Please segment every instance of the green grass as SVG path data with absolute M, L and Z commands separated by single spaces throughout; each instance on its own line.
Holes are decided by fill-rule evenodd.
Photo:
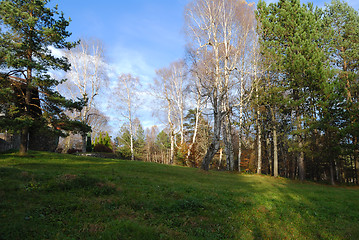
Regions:
M 359 190 L 355 188 L 341 188 L 254 175 L 241 175 L 222 172 L 205 172 L 195 169 L 146 163 L 36 152 L 27 157 L 19 157 L 14 154 L 0 154 L 0 239 L 179 239 L 359 239 Z

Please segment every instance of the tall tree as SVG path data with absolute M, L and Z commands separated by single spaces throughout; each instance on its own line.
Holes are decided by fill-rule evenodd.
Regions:
M 145 138 L 144 131 L 141 124 L 139 119 L 135 118 L 132 125 L 133 128 L 132 145 L 134 152 L 135 157 L 137 160 L 142 159 L 142 153 L 144 148 L 145 142 Z M 129 125 L 128 123 L 124 123 L 121 128 L 119 134 L 119 135 L 116 139 L 116 143 L 118 148 L 117 150 L 121 153 L 123 157 L 132 159 L 131 144 L 131 135 Z
M 343 127 L 345 137 L 349 139 L 349 150 L 354 159 L 356 167 L 355 172 L 357 184 L 358 183 L 359 163 L 359 145 L 358 141 L 359 131 L 359 36 L 359 13 L 351 7 L 346 2 L 338 0 L 332 0 L 331 4 L 327 4 L 324 10 L 324 23 L 326 27 L 326 32 L 328 36 L 330 36 L 328 43 L 330 51 L 330 58 L 331 64 L 336 73 L 335 78 L 342 87 L 336 88 L 337 92 L 340 89 L 344 89 L 343 95 L 345 95 L 346 106 L 342 106 L 340 109 L 346 109 L 341 115 L 345 116 L 345 119 L 340 119 L 346 123 Z M 337 96 L 338 100 L 336 102 L 340 104 L 339 100 L 341 96 Z
M 229 90 L 233 84 L 232 77 L 233 73 L 238 67 L 238 62 L 243 51 L 242 44 L 244 39 L 241 30 L 246 29 L 248 25 L 246 19 L 241 16 L 251 10 L 251 6 L 244 1 L 231 0 L 227 1 L 223 0 L 217 0 L 213 1 L 205 0 L 195 0 L 188 5 L 186 11 L 186 20 L 187 30 L 189 37 L 189 44 L 188 48 L 191 52 L 192 59 L 192 71 L 201 72 L 199 79 L 203 97 L 210 101 L 213 114 L 214 133 L 212 141 L 203 160 L 202 169 L 208 170 L 211 161 L 219 149 L 223 124 L 225 124 L 225 135 L 227 157 L 229 162 L 233 163 L 233 150 L 231 136 L 231 131 L 230 114 L 231 110 L 229 94 Z
M 135 155 L 134 154 L 134 145 L 135 125 L 134 123 L 136 111 L 139 104 L 139 100 L 138 96 L 139 90 L 140 85 L 139 78 L 135 77 L 130 74 L 123 74 L 118 77 L 117 85 L 114 90 L 114 94 L 116 97 L 116 103 L 114 103 L 117 108 L 122 116 L 125 120 L 129 127 L 130 137 L 131 160 L 134 160 Z
M 166 123 L 169 127 L 169 132 L 171 145 L 170 149 L 170 164 L 174 164 L 175 148 L 176 146 L 175 137 L 178 131 L 180 134 L 180 140 L 181 146 L 184 142 L 184 122 L 185 100 L 186 94 L 185 90 L 186 86 L 186 71 L 185 66 L 183 61 L 178 61 L 170 64 L 170 66 L 166 68 L 159 69 L 156 73 L 157 77 L 155 80 L 155 85 L 153 86 L 155 98 L 162 103 L 163 108 L 166 113 Z
M 262 0 L 258 4 L 257 18 L 261 23 L 260 28 L 262 51 L 265 55 L 272 54 L 276 60 L 276 64 L 273 64 L 269 73 L 274 75 L 279 81 L 279 86 L 283 89 L 282 93 L 284 104 L 291 109 L 295 119 L 293 119 L 293 134 L 296 139 L 296 144 L 291 147 L 297 152 L 299 175 L 299 180 L 304 180 L 306 175 L 305 166 L 305 150 L 306 146 L 305 141 L 308 129 L 307 119 L 311 110 L 311 106 L 318 101 L 316 96 L 320 90 L 322 84 L 326 79 L 326 58 L 320 41 L 322 32 L 321 16 L 319 11 L 315 11 L 312 4 L 305 5 L 301 5 L 299 0 L 280 0 L 279 3 L 266 5 Z M 273 120 L 275 115 L 275 107 L 271 112 Z
M 71 49 L 77 44 L 74 42 L 68 42 L 66 39 L 72 34 L 66 30 L 70 21 L 65 19 L 63 13 L 58 11 L 57 6 L 51 9 L 46 6 L 49 2 L 48 0 L 40 0 L 36 1 L 24 0 L 5 0 L 0 2 L 0 23 L 2 26 L 0 38 L 0 57 L 3 68 L 2 75 L 3 81 L 11 82 L 15 86 L 12 94 L 16 97 L 12 98 L 18 103 L 9 108 L 7 118 L 1 118 L 2 125 L 20 131 L 21 135 L 20 153 L 23 154 L 27 153 L 29 129 L 37 122 L 42 119 L 44 125 L 50 126 L 54 129 L 59 128 L 61 124 L 68 120 L 62 112 L 67 108 L 81 108 L 81 106 L 65 99 L 53 88 L 61 82 L 54 79 L 48 74 L 48 70 L 69 70 L 70 66 L 66 58 L 60 58 L 53 56 L 48 47 Z
M 60 90 L 64 95 L 69 97 L 74 100 L 78 98 L 86 99 L 86 104 L 83 108 L 82 111 L 76 114 L 75 118 L 91 126 L 91 119 L 96 118 L 92 110 L 95 108 L 95 100 L 99 94 L 101 89 L 102 88 L 107 86 L 108 80 L 106 72 L 106 64 L 104 58 L 104 53 L 102 43 L 98 40 L 91 40 L 81 39 L 80 44 L 72 49 L 65 51 L 65 56 L 69 61 L 71 65 L 71 69 L 67 72 L 66 76 L 68 80 L 63 85 L 59 86 Z M 82 151 L 86 152 L 86 132 L 81 133 L 82 139 Z

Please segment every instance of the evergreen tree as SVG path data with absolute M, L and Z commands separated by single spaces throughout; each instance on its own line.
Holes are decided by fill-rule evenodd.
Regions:
M 131 137 L 130 133 L 129 126 L 128 124 L 123 124 L 120 130 L 119 136 L 116 139 L 117 150 L 121 153 L 122 157 L 126 158 L 131 159 L 132 155 L 130 145 L 131 147 Z M 145 136 L 143 128 L 138 119 L 136 120 L 138 120 L 135 127 L 135 132 L 133 140 L 134 152 L 135 158 L 138 159 L 142 159 L 142 155 L 145 144 Z
M 292 146 L 292 150 L 297 152 L 299 175 L 300 180 L 304 180 L 306 175 L 305 166 L 306 132 L 309 128 L 310 119 L 317 110 L 316 108 L 318 99 L 317 96 L 321 90 L 323 82 L 325 82 L 327 74 L 326 69 L 326 58 L 320 41 L 322 38 L 321 18 L 320 11 L 314 10 L 313 4 L 301 5 L 299 0 L 280 0 L 278 3 L 266 5 L 262 0 L 258 4 L 257 18 L 260 23 L 259 31 L 261 36 L 262 52 L 264 56 L 272 55 L 276 62 L 270 65 L 269 71 L 275 73 L 275 77 L 280 81 L 280 86 L 282 90 L 283 100 L 283 104 L 290 109 L 295 117 L 292 122 L 293 129 L 292 133 L 296 140 Z
M 49 47 L 72 49 L 77 43 L 65 40 L 72 34 L 66 30 L 70 21 L 65 19 L 63 13 L 58 11 L 57 6 L 51 9 L 46 6 L 50 0 L 2 0 L 0 4 L 0 23 L 2 27 L 0 37 L 0 44 L 1 83 L 3 88 L 0 93 L 1 97 L 6 93 L 11 93 L 7 98 L 3 98 L 1 103 L 7 114 L 0 119 L 0 126 L 2 130 L 7 129 L 20 132 L 21 138 L 20 153 L 24 155 L 27 151 L 29 129 L 39 122 L 56 130 L 62 129 L 76 131 L 90 131 L 88 127 L 78 122 L 70 121 L 63 112 L 67 109 L 81 109 L 84 103 L 75 103 L 64 98 L 54 88 L 61 82 L 52 78 L 48 72 L 50 70 L 69 70 L 70 66 L 67 59 L 53 56 Z
M 327 41 L 327 46 L 330 51 L 330 60 L 335 74 L 332 80 L 336 85 L 335 98 L 330 98 L 331 102 L 331 109 L 328 109 L 327 114 L 331 115 L 331 119 L 336 116 L 336 124 L 329 125 L 338 127 L 339 134 L 343 136 L 338 142 L 346 142 L 343 150 L 352 156 L 354 160 L 354 176 L 358 184 L 359 162 L 359 144 L 358 140 L 359 136 L 359 36 L 359 14 L 345 2 L 338 0 L 333 0 L 331 4 L 327 4 L 324 10 L 324 24 L 326 26 L 326 35 L 331 37 Z M 325 117 L 327 124 L 331 120 Z
M 163 130 L 157 135 L 156 140 L 156 142 L 155 142 L 159 149 L 163 151 L 164 150 L 170 149 L 170 139 L 168 134 Z

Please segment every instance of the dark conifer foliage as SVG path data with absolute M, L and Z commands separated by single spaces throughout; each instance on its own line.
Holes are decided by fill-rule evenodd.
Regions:
M 276 125 L 281 133 L 279 147 L 284 149 L 279 150 L 282 163 L 280 170 L 282 176 L 298 176 L 299 179 L 328 180 L 332 183 L 347 181 L 357 181 L 358 147 L 358 66 L 359 46 L 358 42 L 359 20 L 358 13 L 346 3 L 338 0 L 333 1 L 323 9 L 314 8 L 312 3 L 302 5 L 299 0 L 281 0 L 276 3 L 267 4 L 263 1 L 259 1 L 256 14 L 258 22 L 258 30 L 261 46 L 261 53 L 263 65 L 266 70 L 262 76 L 262 103 L 271 110 L 276 109 L 277 121 L 271 123 Z
M 48 127 L 56 131 L 60 130 L 89 131 L 88 127 L 78 122 L 69 120 L 64 113 L 65 110 L 81 109 L 85 101 L 74 102 L 67 100 L 56 91 L 55 87 L 61 82 L 51 77 L 50 70 L 69 70 L 70 66 L 66 58 L 54 56 L 50 47 L 62 49 L 69 49 L 75 46 L 78 42 L 70 42 L 66 40 L 72 34 L 66 30 L 70 20 L 66 20 L 63 13 L 58 11 L 57 6 L 51 9 L 47 7 L 49 0 L 5 0 L 0 2 L 0 19 L 1 33 L 0 37 L 1 91 L 1 110 L 6 113 L 0 120 L 0 126 L 2 130 L 12 130 L 21 134 L 21 140 L 20 153 L 27 153 L 28 135 L 31 128 Z

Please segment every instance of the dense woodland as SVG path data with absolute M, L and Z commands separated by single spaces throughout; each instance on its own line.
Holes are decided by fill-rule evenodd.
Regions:
M 1 43 L 0 48 L 0 111 L 0 130 L 21 134 L 21 153 L 26 154 L 29 131 L 40 127 L 63 137 L 58 148 L 63 152 L 86 151 L 114 152 L 128 159 L 214 169 L 273 175 L 296 179 L 340 183 L 358 184 L 359 160 L 359 13 L 343 1 L 335 0 L 321 8 L 295 0 L 282 0 L 268 4 L 260 0 L 257 5 L 239 0 L 192 0 L 185 9 L 186 57 L 158 70 L 151 86 L 142 86 L 138 77 L 123 73 L 114 80 L 109 78 L 103 47 L 100 41 L 84 39 L 78 42 L 66 42 L 71 33 L 65 31 L 70 22 L 56 9 L 46 8 L 47 1 L 13 0 L 2 0 L 0 4 Z M 138 117 L 144 104 L 141 100 L 142 93 L 151 94 L 154 116 L 163 123 L 161 129 L 157 125 L 144 130 Z M 114 110 L 123 124 L 109 132 L 109 118 L 106 113 Z M 114 96 L 107 100 L 111 109 L 101 108 L 97 101 L 102 96 Z M 63 57 L 57 57 L 52 54 L 54 48 L 61 49 Z

